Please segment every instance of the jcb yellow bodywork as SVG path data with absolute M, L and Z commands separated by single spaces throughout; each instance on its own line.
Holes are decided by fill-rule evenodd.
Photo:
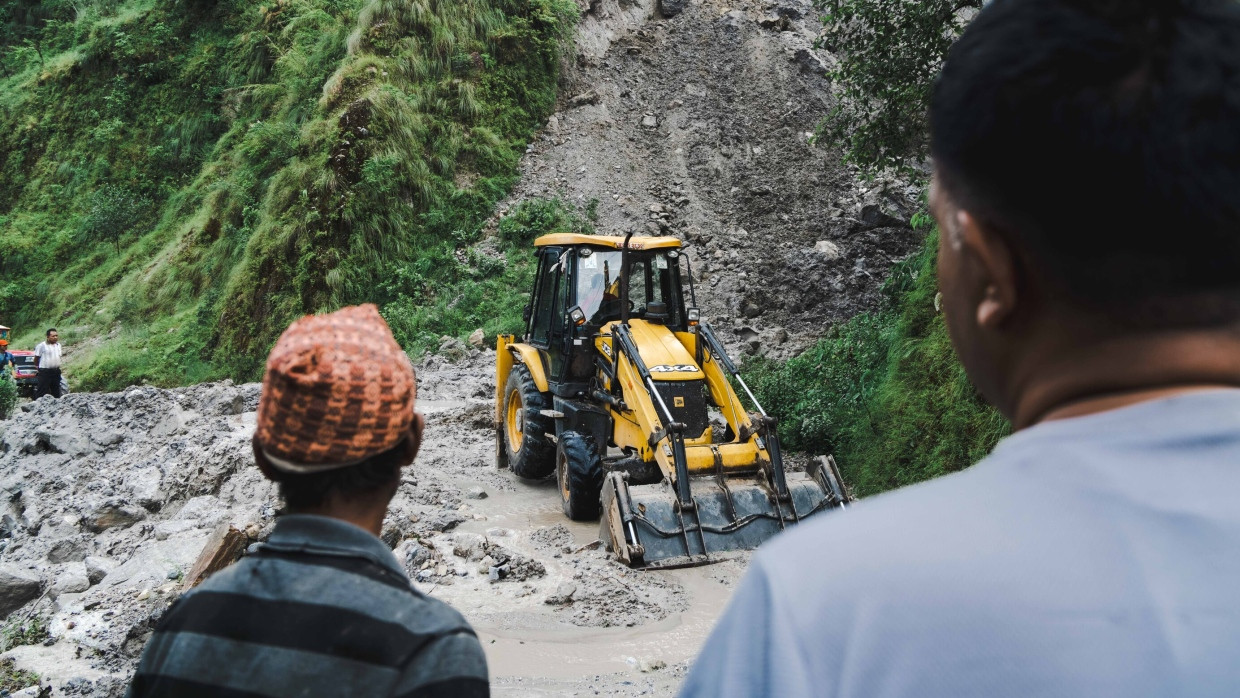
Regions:
M 715 444 L 709 427 L 701 434 L 685 434 L 687 466 L 690 474 L 714 473 L 720 466 L 726 473 L 751 472 L 769 463 L 769 456 L 753 436 L 754 426 L 718 362 L 705 351 L 700 366 L 696 360 L 698 336 L 691 332 L 673 332 L 664 326 L 635 318 L 629 324 L 631 333 L 638 346 L 638 352 L 655 381 L 705 380 L 713 402 L 719 407 L 734 436 L 732 442 Z M 615 445 L 634 448 L 645 461 L 657 461 L 663 473 L 674 483 L 676 477 L 672 453 L 665 439 L 651 448 L 648 438 L 664 428 L 654 399 L 643 385 L 639 373 L 625 357 L 618 355 L 611 332 L 616 323 L 610 323 L 604 327 L 596 341 L 596 348 L 615 365 L 626 409 L 622 411 L 613 409 Z M 603 377 L 605 389 L 610 390 L 609 380 Z M 738 435 L 752 435 L 743 442 Z

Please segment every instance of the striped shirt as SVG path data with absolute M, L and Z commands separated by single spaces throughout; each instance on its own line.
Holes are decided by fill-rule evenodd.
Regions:
M 218 573 L 180 599 L 163 617 L 146 647 L 128 694 L 129 698 L 187 698 L 389 697 L 406 698 L 487 697 L 489 693 L 485 656 L 473 630 L 456 610 L 415 590 L 386 544 L 371 534 L 348 523 L 322 516 L 288 515 L 280 519 L 269 540 L 257 553 Z
M 35 348 L 34 352 L 39 358 L 39 362 L 38 367 L 42 369 L 59 368 L 61 365 L 61 345 L 59 342 L 52 344 L 45 342 L 40 342 Z

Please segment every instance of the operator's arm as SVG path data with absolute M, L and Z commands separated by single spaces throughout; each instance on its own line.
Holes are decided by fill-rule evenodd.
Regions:
M 792 696 L 829 695 L 830 687 L 816 686 L 804 658 L 814 650 L 806 646 L 812 639 L 797 637 L 788 611 L 796 600 L 778 598 L 761 558 L 757 556 L 693 665 L 681 692 L 681 698 L 757 698 L 765 696 Z
M 393 693 L 394 698 L 488 698 L 490 694 L 485 656 L 477 638 L 472 634 L 461 632 L 437 638 L 410 660 L 400 678 Z

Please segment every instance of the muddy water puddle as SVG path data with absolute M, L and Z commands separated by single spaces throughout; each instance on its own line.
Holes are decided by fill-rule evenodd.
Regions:
M 496 677 L 539 677 L 549 679 L 579 679 L 590 674 L 636 673 L 654 663 L 676 664 L 693 658 L 733 592 L 729 577 L 740 574 L 744 564 L 736 561 L 680 570 L 633 571 L 607 559 L 590 544 L 598 539 L 598 522 L 572 522 L 563 515 L 554 482 L 532 483 L 519 482 L 515 491 L 492 491 L 487 499 L 471 502 L 472 511 L 486 518 L 464 522 L 457 531 L 486 534 L 493 541 L 540 561 L 547 569 L 546 576 L 523 583 L 490 583 L 479 576 L 436 588 L 430 593 L 454 605 L 470 620 L 486 650 L 491 673 Z M 596 608 L 612 596 L 609 590 L 628 585 L 640 594 L 653 584 L 655 594 L 673 594 L 685 609 L 655 618 L 649 608 L 633 608 L 631 617 L 621 607 Z M 536 530 L 562 524 L 572 535 L 572 545 L 560 548 L 549 547 L 530 537 Z M 584 599 L 579 606 L 555 607 L 544 601 L 563 584 L 573 585 Z M 605 613 L 613 627 L 590 627 Z M 451 534 L 435 542 L 442 548 L 451 547 Z
M 578 678 L 591 674 L 603 674 L 630 670 L 635 671 L 656 661 L 673 664 L 695 657 L 733 590 L 690 569 L 646 573 L 669 576 L 682 584 L 692 599 L 689 609 L 659 621 L 629 628 L 583 628 L 561 623 L 561 627 L 521 629 L 498 628 L 483 621 L 474 624 L 486 650 L 491 671 L 495 676 L 521 676 L 555 678 Z

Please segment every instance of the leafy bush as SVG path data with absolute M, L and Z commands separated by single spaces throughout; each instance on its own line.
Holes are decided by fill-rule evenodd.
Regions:
M 552 232 L 576 232 L 586 234 L 593 234 L 594 228 L 589 218 L 579 215 L 558 196 L 548 199 L 529 199 L 521 202 L 506 216 L 501 220 L 498 227 L 500 235 L 504 240 L 519 245 L 528 245 L 538 236 Z
M 0 653 L 5 652 L 15 647 L 40 643 L 47 639 L 49 635 L 45 622 L 39 618 L 20 618 L 14 616 L 7 620 L 0 630 Z
M 823 42 L 840 60 L 829 78 L 843 89 L 843 98 L 820 126 L 821 132 L 833 142 L 846 143 L 848 159 L 869 168 L 908 167 L 921 163 L 928 153 L 928 128 L 927 113 L 933 81 L 950 46 L 983 0 L 817 0 L 816 5 L 825 11 Z
M 6 371 L 0 378 L 0 419 L 8 419 L 12 414 L 18 399 L 18 392 L 16 384 L 12 377 Z
M 747 361 L 744 371 L 762 405 L 780 419 L 779 432 L 789 448 L 834 454 L 849 485 L 858 495 L 869 495 L 965 468 L 985 456 L 1010 428 L 1005 419 L 975 392 L 954 353 L 941 315 L 935 310 L 937 234 L 930 234 L 920 254 L 898 265 L 885 285 L 886 304 L 878 312 L 860 315 L 837 327 L 809 351 L 784 363 L 761 359 Z
M 99 240 L 113 242 L 119 255 L 121 238 L 139 222 L 150 206 L 150 200 L 125 187 L 115 186 L 104 186 L 92 195 L 90 208 L 82 223 L 82 231 L 87 240 Z

